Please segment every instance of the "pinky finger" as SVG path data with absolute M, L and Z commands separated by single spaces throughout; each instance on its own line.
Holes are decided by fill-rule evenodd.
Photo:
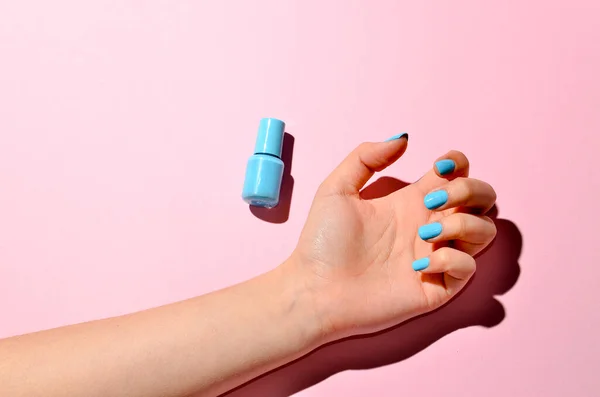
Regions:
M 454 294 L 461 290 L 475 272 L 476 268 L 476 264 L 475 260 L 471 255 L 453 248 L 444 247 L 435 251 L 428 257 L 417 260 L 413 262 L 413 269 L 422 273 L 429 274 L 444 273 L 444 287 L 449 294 Z

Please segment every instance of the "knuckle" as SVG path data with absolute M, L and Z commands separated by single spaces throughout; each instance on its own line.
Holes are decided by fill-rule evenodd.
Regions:
M 328 185 L 327 180 L 323 180 L 319 185 L 317 189 L 317 194 L 322 192 L 327 189 Z
M 469 161 L 466 155 L 462 152 L 458 150 L 450 150 L 449 155 L 456 161 L 461 164 L 468 165 Z
M 456 179 L 453 182 L 462 193 L 463 197 L 470 197 L 474 194 L 474 190 L 472 184 L 472 180 L 468 178 L 464 177 L 460 177 Z
M 490 219 L 491 223 L 490 232 L 491 241 L 492 240 L 497 236 L 497 227 L 495 223 Z
M 490 185 L 489 185 L 491 190 L 491 194 L 493 202 L 495 203 L 497 199 L 497 193 L 495 189 Z
M 466 263 L 466 267 L 468 271 L 472 274 L 475 273 L 476 269 L 476 261 L 473 257 L 469 255 L 468 263 L 467 261 Z
M 369 150 L 371 146 L 371 143 L 367 142 L 362 142 L 357 146 L 356 151 L 357 153 L 361 153 L 365 152 Z
M 467 214 L 458 213 L 460 214 L 456 214 L 456 219 L 457 227 L 456 225 L 457 235 L 459 236 L 463 236 L 466 234 L 468 226 L 467 218 Z
M 481 183 L 487 194 L 495 201 L 497 197 L 497 194 L 495 190 L 491 184 L 486 181 L 484 181 L 480 180 L 479 183 Z
M 442 267 L 445 268 L 450 264 L 451 260 L 451 248 L 445 247 L 444 247 L 437 250 L 437 259 Z
M 330 190 L 325 182 L 324 182 L 320 184 L 316 191 L 315 196 L 316 197 L 320 197 L 326 195 Z
M 321 183 L 317 189 L 315 196 L 316 197 L 325 197 L 333 195 L 338 194 L 338 190 L 335 187 L 330 181 L 326 179 L 326 180 Z
M 363 142 L 357 146 L 350 157 L 353 161 L 359 161 L 364 164 L 364 158 L 370 154 L 372 148 L 371 143 L 367 142 Z
M 497 227 L 494 221 L 490 217 L 486 216 L 481 216 L 480 218 L 486 222 L 487 226 L 482 230 L 482 234 L 487 242 L 490 242 L 496 237 L 497 233 Z

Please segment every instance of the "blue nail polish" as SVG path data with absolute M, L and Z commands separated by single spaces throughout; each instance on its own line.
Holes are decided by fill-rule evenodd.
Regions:
M 452 160 L 448 159 L 444 159 L 439 161 L 435 163 L 435 165 L 438 171 L 441 175 L 445 175 L 451 173 L 455 170 L 455 162 Z
M 412 265 L 414 271 L 420 271 L 425 269 L 429 266 L 430 262 L 430 258 L 426 257 L 414 261 Z
M 425 225 L 424 225 L 419 228 L 418 233 L 421 239 L 426 240 L 428 240 L 436 237 L 440 235 L 442 231 L 442 227 L 441 223 L 437 222 L 429 224 Z
M 402 134 L 397 134 L 391 137 L 384 141 L 387 142 L 397 140 L 405 136 L 408 141 L 408 134 L 406 133 L 400 133 Z
M 284 164 L 281 158 L 283 145 L 285 124 L 283 121 L 271 118 L 264 118 L 260 120 L 257 138 L 253 155 L 248 160 L 243 188 L 242 197 L 249 205 L 268 208 L 272 208 L 278 205 L 283 174 Z
M 424 203 L 427 208 L 431 210 L 438 208 L 447 203 L 448 199 L 448 193 L 444 190 L 435 191 L 430 193 L 426 195 L 424 199 Z

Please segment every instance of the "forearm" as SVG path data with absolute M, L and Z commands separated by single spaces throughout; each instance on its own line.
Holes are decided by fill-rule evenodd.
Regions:
M 293 277 L 283 275 L 283 267 L 241 284 L 197 298 L 129 315 L 16 337 L 0 341 L 0 395 L 57 397 L 61 396 L 124 396 L 137 397 L 204 395 L 217 395 L 274 368 L 297 358 L 318 346 L 320 340 L 320 329 L 314 317 L 310 300 L 303 290 L 294 283 Z

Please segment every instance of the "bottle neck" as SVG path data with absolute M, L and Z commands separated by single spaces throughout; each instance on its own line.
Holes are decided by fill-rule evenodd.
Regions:
M 271 153 L 267 153 L 255 152 L 254 155 L 263 155 L 272 157 L 276 158 L 281 159 L 280 157 L 275 155 Z

